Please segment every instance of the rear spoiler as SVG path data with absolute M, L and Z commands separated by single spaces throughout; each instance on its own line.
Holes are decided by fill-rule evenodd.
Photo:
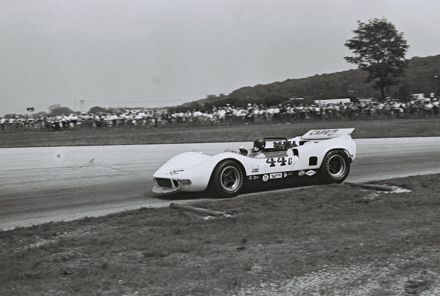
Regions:
M 304 140 L 321 140 L 334 138 L 342 136 L 351 135 L 351 134 L 354 130 L 354 128 L 347 128 L 345 129 L 325 129 L 311 130 L 302 136 L 303 141 Z

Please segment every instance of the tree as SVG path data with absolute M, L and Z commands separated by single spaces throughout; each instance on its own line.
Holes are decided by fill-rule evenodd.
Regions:
M 382 99 L 385 97 L 385 93 L 386 87 L 397 84 L 398 78 L 402 76 L 407 65 L 407 61 L 405 55 L 409 46 L 403 36 L 403 33 L 397 31 L 394 25 L 383 18 L 380 19 L 376 18 L 365 23 L 358 21 L 358 28 L 354 30 L 354 37 L 346 41 L 345 44 L 353 53 L 353 55 L 344 59 L 350 63 L 357 64 L 359 69 L 366 71 L 368 74 L 367 82 L 374 81 L 374 85 L 375 89 L 380 90 Z
M 51 116 L 65 115 L 74 113 L 74 111 L 67 107 L 63 106 L 56 106 L 58 107 L 51 108 L 50 113 Z
M 105 113 L 109 112 L 109 109 L 103 107 L 97 106 L 93 106 L 95 107 L 90 108 L 89 113 L 97 114 L 98 113 Z

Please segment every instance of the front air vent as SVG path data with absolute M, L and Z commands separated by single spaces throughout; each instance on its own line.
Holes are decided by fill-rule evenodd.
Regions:
M 156 183 L 161 187 L 172 188 L 172 183 L 170 179 L 162 178 L 155 178 Z

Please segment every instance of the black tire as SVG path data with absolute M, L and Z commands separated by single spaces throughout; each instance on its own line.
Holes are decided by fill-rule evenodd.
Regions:
M 332 183 L 341 183 L 348 177 L 350 170 L 350 160 L 347 155 L 344 151 L 334 150 L 327 153 L 321 165 L 320 170 L 320 177 L 323 182 L 327 184 Z
M 228 198 L 233 197 L 239 194 L 243 187 L 245 179 L 245 175 L 240 165 L 236 161 L 232 160 L 226 160 L 219 163 L 214 170 L 210 182 L 209 191 L 214 195 L 219 197 Z

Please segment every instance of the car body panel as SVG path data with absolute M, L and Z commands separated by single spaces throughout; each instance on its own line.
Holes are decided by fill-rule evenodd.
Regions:
M 354 129 L 335 129 L 333 130 L 312 130 L 302 136 L 287 139 L 292 147 L 282 151 L 268 151 L 243 155 L 238 152 L 227 151 L 211 156 L 201 152 L 188 152 L 182 153 L 170 159 L 155 172 L 153 176 L 155 183 L 153 191 L 157 193 L 169 193 L 177 191 L 185 191 L 192 192 L 205 191 L 208 187 L 214 169 L 221 162 L 227 160 L 233 160 L 241 165 L 248 180 L 252 180 L 258 176 L 262 177 L 264 181 L 286 177 L 288 172 L 298 172 L 298 175 L 311 176 L 319 169 L 325 156 L 329 151 L 337 149 L 345 151 L 352 162 L 356 155 L 356 145 L 350 135 Z M 276 140 L 268 144 L 267 149 L 273 148 L 276 144 Z M 165 183 L 166 187 L 160 185 L 157 181 Z M 162 179 L 170 180 L 170 182 L 161 180 Z

